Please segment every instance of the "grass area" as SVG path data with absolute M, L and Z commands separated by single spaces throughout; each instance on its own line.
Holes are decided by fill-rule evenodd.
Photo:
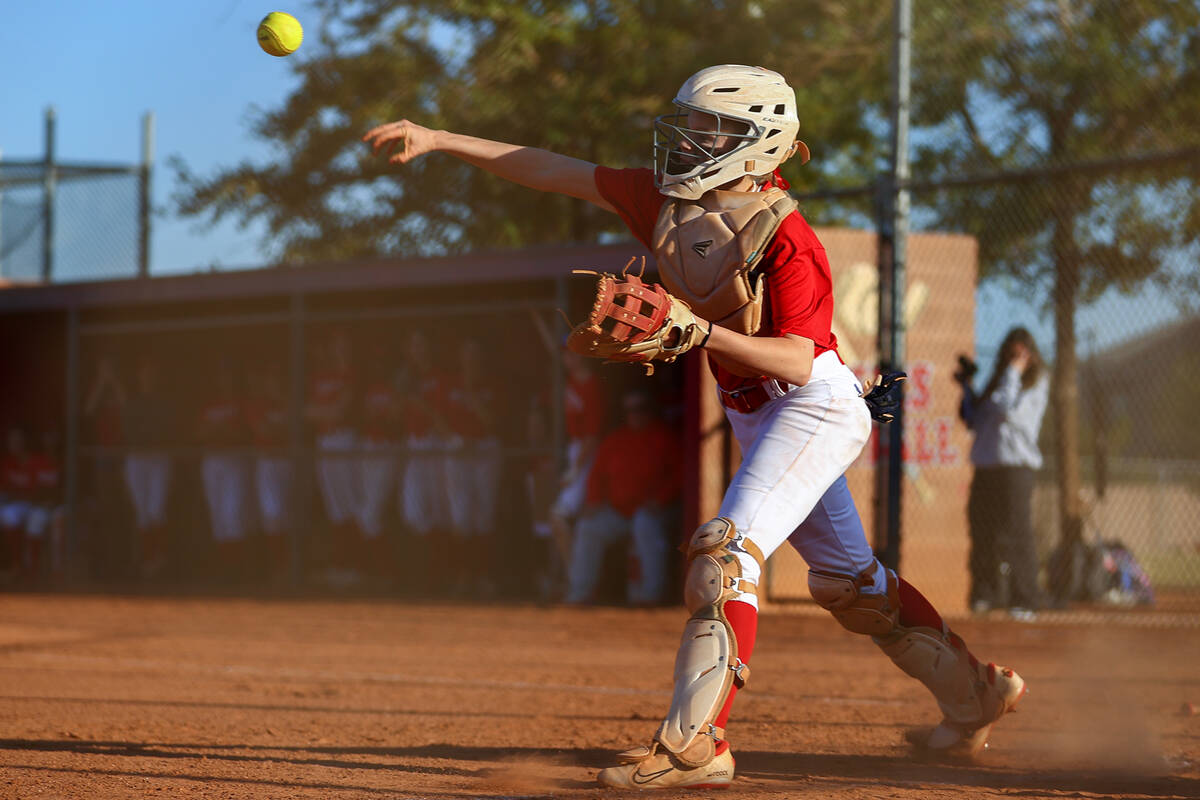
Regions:
M 1176 551 L 1161 551 L 1138 554 L 1139 561 L 1150 577 L 1155 589 L 1170 588 L 1200 588 L 1200 551 L 1174 550 Z

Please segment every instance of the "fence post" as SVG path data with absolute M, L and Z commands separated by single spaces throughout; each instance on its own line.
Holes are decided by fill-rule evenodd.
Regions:
M 151 198 L 151 181 L 154 145 L 155 117 L 151 110 L 143 115 L 142 158 L 139 171 L 139 242 L 138 277 L 149 277 L 150 261 L 150 222 L 152 205 Z
M 568 333 L 566 323 L 561 314 L 554 314 L 552 328 L 554 340 L 554 348 L 551 365 L 552 395 L 551 404 L 552 444 L 559 475 L 564 474 L 567 466 L 566 457 L 565 412 L 564 404 L 566 379 L 564 367 L 562 343 Z M 559 274 L 554 279 L 555 299 L 556 307 L 566 313 L 569 309 L 568 279 L 566 274 Z
M 0 278 L 4 277 L 3 256 L 3 216 L 2 212 L 3 206 L 3 194 L 4 187 L 2 163 L 3 161 L 3 151 L 0 149 Z
M 43 192 L 43 245 L 42 282 L 50 282 L 53 273 L 54 253 L 54 213 L 56 188 L 55 143 L 56 113 L 53 106 L 48 106 L 45 112 L 45 144 Z
M 896 0 L 893 76 L 892 169 L 881 181 L 878 199 L 879 227 L 879 297 L 878 352 L 881 371 L 904 369 L 906 355 L 904 304 L 906 293 L 906 269 L 910 200 L 907 184 L 909 179 L 909 140 L 911 45 L 911 0 Z M 877 462 L 876 485 L 875 549 L 887 567 L 899 570 L 901 536 L 904 414 L 902 404 L 894 420 L 884 428 L 888 442 L 886 462 Z
M 74 305 L 67 310 L 66 323 L 66 394 L 64 436 L 64 471 L 66 516 L 64 522 L 64 567 L 71 578 L 78 574 L 74 560 L 78 557 L 79 531 L 79 450 L 81 405 L 80 398 L 80 351 L 79 310 Z

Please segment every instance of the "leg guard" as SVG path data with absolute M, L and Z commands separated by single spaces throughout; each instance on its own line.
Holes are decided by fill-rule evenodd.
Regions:
M 886 637 L 875 637 L 874 641 L 893 662 L 907 674 L 923 683 L 934 696 L 943 714 L 943 720 L 921 744 L 928 750 L 972 756 L 985 746 L 992 725 L 1015 706 L 1025 691 L 1025 681 L 1010 668 L 981 663 L 970 654 L 961 639 L 953 633 L 925 627 L 898 628 Z
M 887 585 L 883 594 L 862 591 L 875 585 L 876 565 L 855 576 L 809 571 L 809 587 L 814 600 L 829 611 L 847 630 L 870 636 L 889 658 L 906 673 L 926 686 L 936 699 L 944 717 L 925 745 L 934 750 L 959 748 L 971 755 L 984 744 L 992 723 L 1014 707 L 1024 691 L 1024 681 L 1011 669 L 978 662 L 967 650 L 961 639 L 947 630 L 930 627 L 907 627 L 900 624 L 899 582 L 894 572 L 885 569 Z
M 759 548 L 748 539 L 738 534 L 732 522 L 718 517 L 697 529 L 687 548 L 689 564 L 685 582 L 684 600 L 691 616 L 686 624 L 675 663 L 674 692 L 670 709 L 653 739 L 686 766 L 702 766 L 713 760 L 717 742 L 724 733 L 712 724 L 725 702 L 735 681 L 740 688 L 749 677 L 749 668 L 738 658 L 736 638 L 724 612 L 725 603 L 739 593 L 755 593 L 755 585 L 743 579 L 738 553 L 748 554 L 762 566 L 763 559 Z

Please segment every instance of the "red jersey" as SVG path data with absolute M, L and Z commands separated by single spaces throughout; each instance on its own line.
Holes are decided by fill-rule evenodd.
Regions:
M 35 462 L 31 456 L 16 456 L 8 455 L 0 463 L 0 488 L 13 499 L 24 500 L 32 500 L 36 484 Z
M 678 467 L 680 446 L 674 432 L 663 423 L 655 422 L 645 428 L 637 429 L 625 425 L 613 431 L 600 444 L 588 479 L 587 504 L 592 505 L 606 503 L 624 516 L 631 518 L 637 509 L 649 502 L 665 505 L 677 498 L 681 488 L 681 471 Z
M 491 388 L 482 384 L 469 389 L 460 378 L 450 378 L 444 387 L 445 407 L 446 411 L 445 420 L 451 431 L 465 439 L 484 439 L 492 433 L 490 421 L 481 413 L 481 409 L 490 409 L 494 413 L 498 402 L 496 394 Z
M 447 380 L 435 371 L 431 371 L 422 376 L 412 378 L 413 382 L 410 386 L 409 399 L 405 406 L 404 419 L 406 432 L 411 436 L 421 438 L 435 432 L 435 422 L 434 415 L 438 415 L 438 421 L 450 422 L 445 415 Z
M 200 412 L 200 419 L 203 444 L 217 446 L 232 446 L 241 443 L 241 439 L 243 419 L 242 410 L 235 399 L 217 398 L 206 404 Z
M 814 341 L 814 357 L 828 350 L 837 351 L 837 341 L 831 330 L 833 311 L 832 277 L 824 247 L 800 212 L 794 212 L 784 219 L 776 234 L 766 248 L 758 269 L 763 274 L 766 289 L 761 324 L 757 336 L 778 337 L 793 333 Z M 594 174 L 599 193 L 614 207 L 633 235 L 649 249 L 660 209 L 667 198 L 656 189 L 652 170 L 646 169 L 617 169 L 597 167 Z M 736 376 L 709 359 L 720 386 L 728 390 L 760 381 Z
M 310 385 L 310 402 L 320 414 L 315 423 L 317 430 L 321 433 L 331 433 L 345 427 L 347 423 L 348 408 L 345 404 L 352 390 L 354 376 L 347 370 L 330 370 L 316 375 Z
M 35 453 L 30 457 L 29 466 L 33 479 L 34 488 L 39 501 L 48 502 L 56 500 L 58 496 L 62 478 L 61 466 L 58 461 L 53 455 L 46 453 Z
M 398 393 L 389 381 L 381 380 L 369 385 L 364 392 L 362 403 L 362 433 L 367 440 L 373 442 L 388 442 L 396 440 L 398 417 L 397 411 L 399 400 Z
M 119 446 L 122 442 L 123 436 L 122 411 L 120 406 L 113 400 L 102 403 L 96 413 L 94 425 L 94 431 L 96 443 L 101 446 Z
M 568 377 L 564 390 L 564 412 L 566 432 L 569 439 L 597 438 L 603 433 L 605 422 L 605 408 L 603 392 L 600 381 L 595 375 L 589 374 L 583 381 Z
M 281 447 L 287 445 L 289 432 L 288 417 L 288 410 L 285 404 L 277 401 L 253 400 L 246 407 L 246 419 L 251 431 L 254 446 L 265 448 Z

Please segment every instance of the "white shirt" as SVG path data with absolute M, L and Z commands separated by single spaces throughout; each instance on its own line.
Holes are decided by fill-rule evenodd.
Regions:
M 1029 389 L 1022 388 L 1020 371 L 1010 365 L 1003 374 L 997 387 L 988 398 L 980 400 L 968 389 L 964 394 L 961 410 L 962 418 L 976 434 L 970 453 L 971 462 L 977 467 L 1021 466 L 1039 469 L 1043 464 L 1037 441 L 1048 400 L 1049 380 L 1045 371 Z

